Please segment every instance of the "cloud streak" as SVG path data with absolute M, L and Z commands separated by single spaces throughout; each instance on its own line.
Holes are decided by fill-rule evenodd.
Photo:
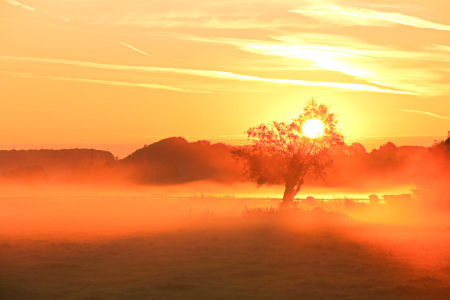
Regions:
M 23 4 L 17 1 L 11 0 L 3 0 L 9 4 L 13 5 L 18 6 L 25 9 L 29 11 L 35 11 L 35 9 L 29 6 Z
M 396 109 L 397 111 L 401 111 L 411 113 L 421 114 L 429 116 L 436 118 L 447 120 L 450 120 L 450 117 L 446 117 L 435 114 L 430 112 L 414 110 L 400 109 Z
M 439 45 L 437 44 L 432 44 L 432 46 L 427 48 L 427 49 L 432 50 L 444 52 L 450 52 L 450 46 Z
M 253 40 L 243 39 L 203 37 L 190 34 L 170 33 L 160 33 L 154 35 L 189 41 L 231 45 L 243 51 L 255 54 L 283 58 L 283 60 L 274 59 L 273 62 L 280 67 L 278 71 L 285 71 L 284 66 L 291 66 L 290 70 L 323 70 L 341 73 L 363 81 L 369 85 L 374 85 L 402 91 L 407 91 L 413 94 L 423 96 L 439 96 L 450 91 L 447 85 L 441 82 L 447 76 L 443 73 L 450 68 L 450 62 L 449 47 L 432 44 L 424 47 L 422 51 L 415 49 L 410 51 L 387 46 L 372 44 L 349 36 L 321 33 L 288 33 L 276 35 L 270 35 L 268 40 Z
M 158 7 L 158 5 L 151 4 L 143 5 L 140 10 L 127 14 L 120 12 L 111 12 L 100 16 L 96 16 L 90 21 L 94 24 L 107 24 L 117 26 L 127 26 L 146 28 L 173 29 L 180 28 L 187 28 L 194 29 L 198 28 L 219 29 L 256 29 L 260 28 L 271 29 L 276 29 L 292 27 L 305 27 L 309 25 L 305 22 L 299 22 L 300 17 L 292 14 L 283 9 L 278 8 L 274 3 L 256 3 L 249 5 L 248 0 L 245 9 L 237 9 L 241 3 L 232 3 L 235 1 L 226 1 L 222 2 L 218 1 L 204 1 L 204 3 L 197 1 L 195 6 L 187 6 L 181 2 L 174 1 L 170 7 Z M 277 10 L 276 14 L 270 11 L 269 7 Z M 182 8 L 176 8 L 178 3 Z M 262 10 L 261 6 L 266 6 Z M 299 1 L 295 3 L 298 5 Z
M 130 45 L 123 42 L 121 42 L 119 43 L 137 52 L 147 56 L 152 56 L 152 55 L 147 53 L 144 51 L 138 49 Z
M 116 86 L 135 87 L 151 89 L 167 90 L 172 91 L 192 93 L 197 93 L 208 94 L 212 92 L 207 91 L 193 90 L 189 89 L 179 88 L 171 86 L 155 84 L 139 83 L 127 82 L 119 81 L 101 80 L 93 79 L 65 77 L 51 76 L 45 76 L 27 73 L 23 73 L 5 72 L 0 71 L 0 74 L 12 75 L 16 76 L 32 78 L 45 79 L 65 81 L 78 82 L 107 85 Z
M 367 82 L 367 83 L 409 92 L 413 94 L 424 96 L 434 96 L 443 94 L 449 90 L 447 85 L 438 82 L 443 77 L 435 66 L 437 62 L 442 69 L 450 64 L 450 56 L 446 53 L 439 54 L 426 52 L 400 50 L 385 46 L 372 45 L 349 37 L 327 34 L 287 34 L 279 36 L 271 36 L 276 41 L 227 41 L 240 49 L 252 53 L 269 56 L 281 57 L 290 60 L 294 64 L 304 65 L 308 60 L 312 67 L 318 70 L 325 70 L 339 72 Z
M 312 7 L 304 9 L 300 9 L 288 10 L 291 12 L 311 17 L 320 21 L 324 21 L 330 23 L 342 25 L 382 26 L 392 26 L 396 24 L 415 27 L 418 28 L 439 30 L 444 31 L 450 31 L 450 26 L 425 20 L 420 18 L 399 13 L 391 12 L 380 12 L 375 10 L 362 8 L 350 7 L 342 7 L 334 5 L 328 5 L 326 6 Z
M 357 91 L 363 91 L 398 94 L 406 94 L 411 95 L 415 93 L 407 91 L 396 90 L 383 88 L 372 85 L 351 83 L 314 81 L 291 79 L 286 79 L 270 78 L 247 75 L 223 71 L 185 69 L 175 68 L 155 67 L 133 66 L 122 65 L 104 64 L 89 62 L 58 59 L 23 57 L 0 56 L 1 59 L 16 61 L 26 61 L 61 64 L 90 68 L 113 70 L 135 72 L 158 73 L 168 73 L 203 77 L 219 79 L 224 79 L 245 81 L 273 83 L 290 85 L 307 86 L 313 86 L 333 88 Z

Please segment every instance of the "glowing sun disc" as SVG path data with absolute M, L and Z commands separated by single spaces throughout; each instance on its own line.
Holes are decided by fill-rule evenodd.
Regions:
M 322 122 L 320 120 L 316 119 L 308 119 L 302 126 L 302 131 L 305 136 L 313 139 L 318 137 L 322 135 L 324 131 L 324 126 Z

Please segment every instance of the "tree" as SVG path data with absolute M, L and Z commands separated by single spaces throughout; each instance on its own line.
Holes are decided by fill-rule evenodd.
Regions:
M 445 141 L 437 142 L 428 150 L 427 154 L 420 163 L 419 175 L 416 179 L 416 187 L 413 191 L 416 199 L 421 203 L 429 207 L 432 207 L 440 209 L 450 209 L 450 190 L 448 187 L 450 180 L 450 137 Z
M 294 198 L 299 191 L 305 180 L 305 176 L 311 175 L 322 176 L 331 162 L 330 150 L 332 146 L 343 144 L 343 137 L 337 129 L 337 119 L 335 114 L 329 112 L 328 107 L 312 99 L 307 102 L 301 114 L 290 123 L 282 122 L 274 122 L 253 127 L 247 130 L 248 138 L 253 144 L 237 148 L 232 152 L 237 158 L 244 162 L 249 177 L 256 181 L 258 185 L 285 184 L 283 199 L 283 205 L 288 206 L 293 203 Z M 306 130 L 309 124 L 313 124 L 315 133 L 311 134 Z M 316 120 L 311 122 L 308 120 Z

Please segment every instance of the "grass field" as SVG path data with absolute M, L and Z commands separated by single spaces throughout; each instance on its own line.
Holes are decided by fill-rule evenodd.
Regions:
M 134 230 L 89 234 L 72 231 L 61 233 L 6 234 L 4 230 L 0 240 L 0 299 L 75 299 L 79 300 L 122 299 L 446 299 L 450 293 L 450 228 L 420 228 L 409 226 L 354 223 L 301 223 L 292 218 L 262 215 L 251 217 L 199 216 L 173 226 L 166 226 L 153 230 L 149 227 Z M 109 211 L 109 218 L 100 219 L 104 222 L 114 220 Z M 76 219 L 65 219 L 73 223 Z M 18 218 L 17 222 L 27 220 Z

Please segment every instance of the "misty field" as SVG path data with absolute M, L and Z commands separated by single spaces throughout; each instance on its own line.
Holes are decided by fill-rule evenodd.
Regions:
M 139 202 L 123 204 L 119 201 L 108 206 L 103 201 L 98 205 L 49 201 L 3 201 L 1 214 L 0 263 L 0 299 L 7 299 L 207 299 L 445 299 L 450 293 L 450 227 L 437 227 L 366 224 L 359 222 L 301 222 L 296 214 L 284 215 L 267 210 L 263 213 L 244 216 L 237 214 L 231 216 L 231 206 L 221 201 L 214 207 L 209 206 L 207 210 L 191 208 L 185 203 L 167 202 L 165 206 Z M 223 204 L 222 215 L 218 211 Z

